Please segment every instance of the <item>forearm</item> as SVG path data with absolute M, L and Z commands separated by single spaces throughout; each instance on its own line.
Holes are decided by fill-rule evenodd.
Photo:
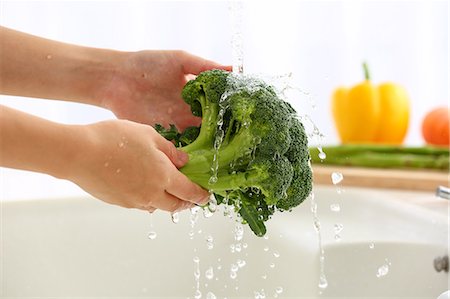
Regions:
M 81 153 L 80 148 L 83 147 L 83 126 L 72 126 L 59 124 L 12 109 L 4 106 L 0 106 L 0 166 L 5 167 L 39 172 L 51 175 L 60 178 L 68 178 L 67 169 L 74 169 L 74 164 Z
M 12 30 L 4 27 L 0 27 L 0 93 L 5 94 L 31 97 L 74 101 L 96 105 L 100 105 L 97 94 L 100 86 L 108 85 L 125 53 L 116 51 L 78 46 L 54 41 Z

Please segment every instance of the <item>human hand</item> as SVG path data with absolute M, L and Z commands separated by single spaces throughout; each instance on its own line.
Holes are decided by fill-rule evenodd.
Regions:
M 177 169 L 185 164 L 188 159 L 187 154 L 176 149 L 174 145 L 162 137 L 150 126 L 123 120 L 112 120 L 85 126 L 77 127 L 82 129 L 85 142 L 81 142 L 83 147 L 70 166 L 70 173 L 68 178 L 90 194 L 105 202 L 129 208 L 134 208 L 152 211 L 159 209 L 173 212 L 189 208 L 196 204 L 205 204 L 208 198 L 208 192 L 192 182 Z
M 102 106 L 111 110 L 119 119 L 126 119 L 150 125 L 160 124 L 166 127 L 174 123 L 181 131 L 190 126 L 200 124 L 201 119 L 192 115 L 190 108 L 181 98 L 181 92 L 189 77 L 210 69 L 222 69 L 231 71 L 231 66 L 225 66 L 190 54 L 182 51 L 141 51 L 139 52 L 127 53 L 122 57 L 112 78 L 107 86 L 101 86 L 97 95 L 97 101 Z

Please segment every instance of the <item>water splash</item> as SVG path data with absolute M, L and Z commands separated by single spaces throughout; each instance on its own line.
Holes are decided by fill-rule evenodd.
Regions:
M 273 296 L 274 298 L 278 298 L 278 296 L 282 294 L 283 290 L 284 289 L 280 286 L 276 288 L 275 287 L 275 292 Z
M 212 280 L 214 277 L 214 271 L 212 267 L 209 267 L 205 272 L 205 276 L 208 280 Z
M 244 70 L 243 63 L 243 57 L 244 59 L 243 50 L 243 38 L 242 34 L 243 14 L 243 1 L 230 1 L 229 4 L 230 18 L 232 37 L 231 35 L 232 58 L 232 68 L 233 72 L 238 74 L 242 74 Z
M 217 199 L 215 197 L 214 193 L 211 193 L 209 197 L 209 200 L 207 208 L 211 213 L 215 213 L 217 209 L 218 205 L 217 203 Z
M 194 273 L 195 285 L 196 289 L 194 295 L 195 298 L 197 299 L 201 298 L 202 295 L 200 289 L 200 258 L 197 256 L 196 255 L 193 259 L 194 265 L 195 263 Z
M 377 269 L 376 277 L 379 278 L 383 277 L 387 275 L 388 275 L 390 269 L 391 263 L 386 258 L 385 260 L 385 264 L 384 264 Z
M 324 289 L 328 287 L 328 282 L 325 273 L 325 253 L 322 242 L 321 227 L 320 220 L 319 220 L 317 211 L 318 207 L 316 202 L 314 193 L 310 193 L 311 205 L 311 210 L 313 215 L 313 219 L 314 227 L 317 233 L 318 238 L 319 256 L 319 282 L 318 286 L 320 289 Z
M 208 292 L 206 296 L 206 299 L 216 299 L 217 298 L 215 294 L 211 292 Z
M 153 218 L 153 212 L 149 212 L 150 214 L 150 229 L 147 236 L 148 236 L 148 239 L 152 240 L 156 239 L 157 235 L 158 234 L 154 231 Z
M 318 156 L 321 160 L 325 160 L 326 158 L 326 154 L 323 150 L 321 146 L 316 147 L 318 148 L 319 152 Z
M 339 204 L 335 203 L 336 204 L 331 204 L 330 206 L 330 210 L 334 212 L 340 212 L 341 208 Z
M 179 223 L 180 217 L 179 219 L 179 214 L 178 212 L 175 212 L 171 213 L 171 219 L 174 224 L 175 224 Z
M 331 175 L 331 179 L 333 184 L 336 185 L 342 182 L 343 178 L 344 178 L 342 173 L 338 172 L 333 172 Z
M 207 249 L 212 250 L 214 248 L 214 244 L 213 242 L 214 240 L 212 236 L 210 235 L 209 234 L 206 238 Z
M 155 231 L 152 231 L 148 232 L 148 238 L 151 240 L 153 240 L 157 238 L 157 233 Z

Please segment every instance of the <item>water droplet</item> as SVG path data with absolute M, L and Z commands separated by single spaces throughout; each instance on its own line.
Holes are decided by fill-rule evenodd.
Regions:
M 109 166 L 109 162 L 105 162 L 104 165 L 104 167 L 108 167 Z
M 242 224 L 238 223 L 239 224 L 236 224 L 234 232 L 234 237 L 236 241 L 241 241 L 243 237 L 244 231 Z
M 150 231 L 148 234 L 148 238 L 152 240 L 156 239 L 157 235 L 158 234 L 154 231 Z
M 200 260 L 198 256 L 195 256 L 193 259 L 194 263 L 199 263 Z
M 214 278 L 214 272 L 212 267 L 210 267 L 206 270 L 205 275 L 205 277 L 209 280 L 210 280 Z
M 264 280 L 268 279 L 267 278 L 267 275 L 263 275 L 260 277 Z
M 260 292 L 256 291 L 254 291 L 255 299 L 265 299 L 266 297 L 264 289 L 263 288 Z
M 211 185 L 214 185 L 216 182 L 217 184 L 218 178 L 217 176 L 211 176 L 208 182 L 210 186 Z
M 320 289 L 324 289 L 328 287 L 328 282 L 325 276 L 324 275 L 320 275 L 319 279 L 319 283 L 318 286 Z
M 178 212 L 175 212 L 171 213 L 171 218 L 173 223 L 176 224 L 179 222 L 179 214 Z
M 340 239 L 342 239 L 340 235 L 336 234 L 334 237 L 335 241 L 338 242 L 342 240 Z
M 213 249 L 214 245 L 213 241 L 213 237 L 210 235 L 209 235 L 206 237 L 207 247 L 209 250 Z
M 194 277 L 196 281 L 199 281 L 200 277 L 200 271 L 198 268 L 194 270 Z
M 273 256 L 276 258 L 280 257 L 280 256 L 279 252 L 275 252 L 277 251 L 273 252 Z
M 217 209 L 217 201 L 214 195 L 214 193 L 211 193 L 209 197 L 209 200 L 207 208 L 208 208 L 211 213 L 214 213 Z
M 214 214 L 215 213 L 211 212 L 209 208 L 204 208 L 203 210 L 203 214 L 205 218 L 209 218 L 213 216 Z
M 245 266 L 246 264 L 245 260 L 239 260 L 241 259 L 237 260 L 237 264 L 239 268 L 241 268 Z
M 338 234 L 343 230 L 344 226 L 344 225 L 340 223 L 336 223 L 335 225 L 334 223 L 334 230 L 335 234 Z
M 274 263 L 270 263 L 269 266 L 271 268 L 275 268 L 275 264 Z
M 121 142 L 117 145 L 121 148 L 123 148 L 125 144 L 124 142 Z
M 215 293 L 214 295 L 212 292 L 208 292 L 206 296 L 207 299 L 216 299 Z
M 46 56 L 47 61 L 48 60 L 51 60 L 52 58 L 52 54 L 51 56 L 50 54 Z
M 388 274 L 390 269 L 390 267 L 392 264 L 386 257 L 385 259 L 385 263 L 383 265 L 379 267 L 377 271 L 377 275 L 375 275 L 379 278 Z
M 265 247 L 262 249 L 266 252 L 269 251 L 269 247 L 265 246 L 267 247 Z
M 120 173 L 121 171 L 121 169 L 119 167 L 117 170 L 116 168 L 116 173 Z
M 194 294 L 194 298 L 196 299 L 200 299 L 202 296 L 201 291 L 200 290 L 196 290 Z
M 375 245 L 374 243 L 370 243 L 369 245 L 369 249 L 374 249 Z
M 389 264 L 385 264 L 381 266 L 380 266 L 377 271 L 376 277 L 379 278 L 384 276 L 388 274 L 389 270 Z
M 318 157 L 322 160 L 326 159 L 326 155 L 323 151 L 321 147 L 318 147 L 319 152 Z
M 231 270 L 232 272 L 236 272 L 240 269 L 239 268 L 237 264 L 232 264 L 231 266 Z
M 339 184 L 343 179 L 343 174 L 339 172 L 333 172 L 331 175 L 332 183 L 335 185 Z
M 236 279 L 237 275 L 237 273 L 235 272 L 230 272 L 230 278 L 232 279 Z
M 283 288 L 280 286 L 281 287 L 277 287 L 275 290 L 276 294 L 281 294 L 283 292 Z
M 147 73 L 144 73 L 140 76 L 145 79 L 146 78 L 148 77 Z
M 330 206 L 330 210 L 334 212 L 339 212 L 340 210 L 341 209 L 339 204 L 331 204 Z

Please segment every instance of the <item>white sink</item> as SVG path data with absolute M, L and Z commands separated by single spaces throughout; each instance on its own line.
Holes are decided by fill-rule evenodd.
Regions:
M 181 212 L 179 224 L 174 224 L 167 213 L 157 212 L 152 216 L 142 211 L 124 209 L 108 205 L 91 198 L 14 201 L 2 202 L 2 238 L 1 242 L 2 276 L 2 298 L 37 297 L 92 297 L 193 298 L 198 284 L 194 277 L 194 256 L 199 257 L 200 277 L 198 287 L 205 299 L 210 291 L 218 298 L 253 298 L 264 291 L 267 298 L 436 298 L 449 288 L 449 274 L 434 270 L 433 259 L 448 254 L 449 218 L 449 202 L 425 193 L 348 188 L 339 193 L 335 187 L 317 186 L 314 191 L 321 223 L 325 258 L 324 269 L 328 283 L 328 288 L 319 289 L 319 254 L 317 233 L 314 229 L 310 202 L 305 202 L 291 213 L 276 214 L 268 224 L 268 239 L 255 237 L 245 226 L 244 238 L 240 241 L 234 240 L 234 222 L 218 212 L 211 218 L 200 217 L 191 240 L 190 212 Z M 230 268 L 241 259 L 235 280 L 230 277 Z M 334 224 L 343 224 L 339 242 L 335 238 Z M 152 221 L 157 237 L 153 241 L 147 237 Z M 215 276 L 209 280 L 204 274 L 212 266 Z M 208 249 L 206 238 L 213 236 L 213 249 Z M 330 210 L 331 204 L 339 204 L 340 212 Z

